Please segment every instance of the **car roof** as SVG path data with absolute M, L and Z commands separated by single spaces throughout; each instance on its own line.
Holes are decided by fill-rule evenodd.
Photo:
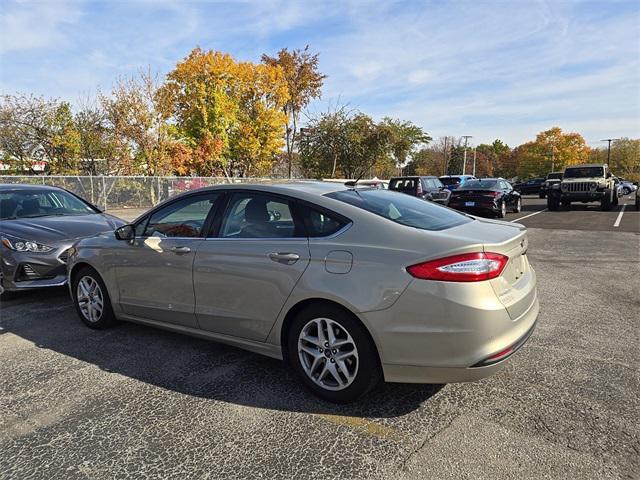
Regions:
M 414 176 L 408 175 L 410 176 L 401 176 L 393 177 L 389 180 L 408 179 L 428 178 L 433 179 L 438 179 L 439 177 L 432 175 L 412 175 Z
M 0 192 L 5 192 L 17 190 L 62 190 L 61 188 L 53 186 L 47 185 L 22 184 L 21 184 L 0 184 Z
M 585 163 L 583 164 L 569 165 L 564 168 L 566 169 L 571 168 L 575 168 L 594 167 L 607 167 L 607 165 L 605 164 L 591 163 Z

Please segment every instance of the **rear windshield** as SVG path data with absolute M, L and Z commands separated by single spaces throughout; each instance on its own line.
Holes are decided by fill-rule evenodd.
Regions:
M 412 192 L 416 190 L 416 186 L 417 178 L 399 178 L 397 179 L 391 179 L 389 186 L 389 189 L 394 190 L 405 192 Z
M 442 206 L 410 196 L 387 190 L 370 190 L 362 191 L 346 190 L 326 194 L 326 196 L 363 209 L 400 224 L 424 230 L 442 230 L 473 221 L 470 217 Z
M 495 180 L 483 180 L 485 181 L 477 180 L 469 180 L 462 185 L 459 189 L 466 190 L 480 190 L 484 189 L 489 190 L 496 188 L 498 182 Z
M 459 184 L 461 180 L 459 177 L 440 177 L 440 179 L 443 183 L 448 184 Z
M 564 178 L 572 178 L 595 177 L 604 177 L 604 172 L 603 167 L 582 167 L 578 168 L 569 168 L 565 170 L 564 174 Z

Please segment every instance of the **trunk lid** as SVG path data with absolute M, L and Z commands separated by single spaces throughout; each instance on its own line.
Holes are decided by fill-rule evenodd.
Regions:
M 526 229 L 523 225 L 496 220 L 482 219 L 447 230 L 461 239 L 468 235 L 469 240 L 481 243 L 483 251 L 503 254 L 509 258 L 504 270 L 500 276 L 490 281 L 495 293 L 508 312 L 512 320 L 516 320 L 529 310 L 535 301 L 536 295 L 536 282 L 535 273 L 528 262 L 527 253 L 529 242 Z

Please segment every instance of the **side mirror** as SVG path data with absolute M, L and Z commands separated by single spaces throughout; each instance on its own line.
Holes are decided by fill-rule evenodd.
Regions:
M 135 230 L 133 225 L 128 224 L 122 226 L 118 228 L 114 232 L 116 239 L 123 241 L 132 241 L 135 237 Z

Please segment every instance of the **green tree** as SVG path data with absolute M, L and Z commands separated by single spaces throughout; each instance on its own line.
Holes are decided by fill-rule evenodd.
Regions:
M 419 147 L 424 146 L 429 143 L 432 139 L 424 130 L 411 122 L 385 117 L 380 124 L 380 127 L 388 129 L 388 133 L 390 140 L 389 147 L 391 156 L 397 168 L 401 168 L 405 166 L 410 159 L 417 151 Z
M 341 108 L 335 111 L 323 113 L 310 120 L 300 139 L 300 163 L 305 175 L 316 178 L 335 177 L 338 171 L 345 178 L 356 178 L 368 174 L 374 174 L 374 169 L 385 170 L 385 165 L 393 167 L 393 158 L 389 155 L 392 138 L 390 130 L 384 124 L 377 124 L 368 116 L 357 111 L 351 112 Z

